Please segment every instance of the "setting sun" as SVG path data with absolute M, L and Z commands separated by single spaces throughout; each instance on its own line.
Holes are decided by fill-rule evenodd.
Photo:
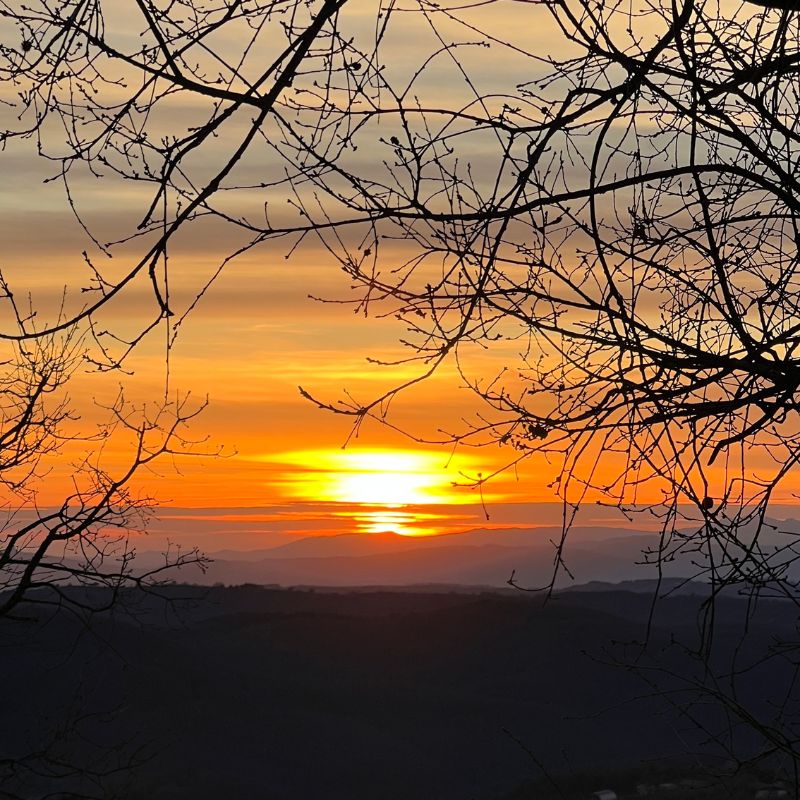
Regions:
M 467 483 L 481 470 L 469 459 L 460 455 L 448 460 L 442 452 L 397 450 L 375 451 L 347 451 L 307 450 L 279 454 L 262 459 L 281 464 L 284 469 L 281 488 L 284 493 L 292 497 L 306 500 L 390 507 L 431 504 L 460 504 L 476 502 L 474 493 L 464 488 L 454 487 L 453 483 Z
M 345 502 L 390 505 L 422 504 L 430 500 L 427 491 L 431 488 L 428 476 L 394 471 L 367 473 L 346 473 L 335 475 L 334 484 L 332 488 L 337 500 Z

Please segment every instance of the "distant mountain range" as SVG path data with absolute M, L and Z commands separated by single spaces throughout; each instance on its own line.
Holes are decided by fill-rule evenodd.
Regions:
M 497 587 L 506 585 L 513 574 L 520 585 L 528 587 L 547 586 L 554 576 L 556 548 L 562 533 L 559 527 L 522 529 L 477 529 L 463 533 L 429 537 L 409 537 L 391 533 L 307 537 L 270 549 L 240 552 L 230 550 L 209 554 L 214 561 L 204 574 L 194 568 L 180 573 L 180 579 L 205 584 L 235 584 L 346 586 L 370 585 L 449 584 Z M 656 578 L 655 567 L 644 563 L 643 551 L 658 542 L 654 533 L 595 527 L 571 529 L 564 552 L 564 563 L 556 573 L 556 585 L 560 587 L 597 581 L 615 582 Z M 690 564 L 674 562 L 664 565 L 663 574 L 667 577 L 679 577 L 691 574 Z M 138 563 L 146 568 L 155 555 L 142 553 Z

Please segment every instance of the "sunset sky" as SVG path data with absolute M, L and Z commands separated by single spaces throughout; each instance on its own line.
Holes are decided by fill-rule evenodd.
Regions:
M 287 259 L 283 245 L 255 249 L 229 265 L 185 323 L 170 357 L 169 391 L 209 397 L 209 407 L 196 421 L 192 431 L 223 451 L 222 457 L 178 461 L 179 474 L 166 462 L 155 477 L 142 474 L 138 479 L 166 505 L 186 507 L 255 507 L 322 502 L 336 528 L 426 533 L 436 532 L 436 510 L 403 517 L 402 506 L 425 504 L 457 518 L 459 506 L 554 499 L 547 487 L 554 471 L 540 460 L 498 477 L 482 492 L 452 486 L 495 471 L 514 456 L 495 448 L 467 449 L 435 444 L 475 416 L 476 400 L 463 386 L 452 363 L 445 364 L 436 376 L 398 398 L 392 406 L 391 424 L 429 442 L 423 444 L 370 420 L 351 438 L 352 420 L 317 409 L 298 392 L 300 386 L 325 402 L 334 403 L 350 395 L 365 401 L 421 371 L 420 365 L 390 368 L 368 364 L 367 357 L 391 360 L 405 354 L 398 341 L 406 331 L 392 319 L 365 318 L 344 305 L 324 305 L 308 295 L 350 300 L 350 281 L 321 249 L 309 243 Z M 69 212 L 62 182 L 47 182 L 54 165 L 36 157 L 32 142 L 14 142 L 3 155 L 4 184 L 0 197 L 3 270 L 13 287 L 30 289 L 35 307 L 53 310 L 65 285 L 73 296 L 85 272 L 82 250 L 106 269 L 123 269 L 136 255 L 137 242 L 115 248 L 113 261 L 101 253 Z M 164 336 L 157 330 L 139 346 L 126 366 L 132 375 L 79 374 L 69 392 L 88 421 L 94 417 L 93 401 L 108 402 L 122 383 L 131 398 L 158 398 L 166 382 Z M 109 241 L 128 232 L 150 196 L 139 186 L 77 174 L 72 189 L 82 217 L 99 241 Z M 170 257 L 173 294 L 184 306 L 237 242 L 224 228 L 200 228 L 180 236 Z M 436 41 L 402 22 L 390 45 L 390 68 L 411 75 Z M 151 301 L 146 286 L 135 286 L 109 312 L 109 322 L 122 332 L 139 324 Z M 425 89 L 434 100 L 464 89 L 453 64 L 447 64 Z M 122 41 L 136 21 L 133 6 L 108 5 Z M 382 517 L 342 517 L 335 503 L 380 505 Z M 355 30 L 372 22 L 373 4 L 363 3 L 348 18 Z M 507 80 L 514 60 L 495 62 L 485 81 Z M 64 460 L 53 468 L 50 489 L 68 477 L 69 466 Z M 376 142 L 375 151 L 362 153 L 364 158 L 386 158 L 386 147 Z M 487 372 L 503 367 L 496 352 L 487 356 Z M 528 48 L 541 42 L 540 34 L 526 37 Z M 475 515 L 469 515 L 465 527 L 474 527 Z M 124 448 L 109 457 L 124 459 Z M 476 20 L 490 18 L 478 10 Z
M 416 503 L 472 504 L 478 500 L 475 491 L 451 487 L 501 466 L 506 455 L 489 449 L 453 451 L 447 446 L 422 445 L 376 422 L 367 422 L 343 450 L 352 428 L 352 420 L 316 408 L 299 394 L 299 385 L 329 403 L 345 398 L 345 390 L 364 400 L 414 373 L 411 369 L 385 368 L 367 363 L 367 356 L 391 358 L 401 352 L 395 340 L 403 331 L 391 320 L 364 319 L 343 306 L 322 304 L 307 297 L 309 292 L 334 298 L 348 296 L 348 280 L 329 265 L 313 263 L 310 253 L 288 260 L 276 255 L 251 255 L 231 266 L 188 319 L 170 359 L 171 389 L 209 398 L 209 404 L 192 429 L 224 449 L 224 457 L 180 461 L 180 474 L 165 463 L 155 483 L 143 474 L 140 481 L 165 504 L 190 507 L 261 506 L 299 502 L 399 504 Z M 33 159 L 20 157 L 3 197 L 8 205 L 0 223 L 5 244 L 4 268 L 10 279 L 24 279 L 36 297 L 50 299 L 62 289 L 64 274 L 80 265 L 80 249 L 88 245 L 67 212 L 60 207 L 63 189 L 40 181 L 47 171 Z M 474 400 L 449 368 L 394 403 L 392 422 L 433 441 L 443 439 L 437 428 L 474 412 Z M 156 333 L 141 345 L 131 361 L 132 376 L 79 375 L 71 393 L 91 419 L 91 398 L 110 400 L 121 382 L 134 397 L 160 397 L 165 379 L 163 336 Z M 522 480 L 497 479 L 484 493 L 484 500 L 530 501 L 550 498 L 535 470 L 527 469 Z M 211 270 L 225 253 L 208 251 L 212 243 L 204 243 L 201 251 L 181 255 L 186 271 Z M 133 303 L 127 310 L 135 324 L 140 312 Z
M 178 460 L 178 473 L 166 462 L 158 473 L 140 479 L 166 506 L 232 508 L 323 504 L 325 520 L 318 529 L 394 530 L 411 533 L 436 533 L 438 513 L 458 518 L 460 507 L 472 507 L 463 527 L 474 527 L 482 514 L 473 511 L 483 503 L 532 503 L 556 500 L 549 486 L 559 467 L 538 456 L 494 478 L 479 495 L 474 489 L 452 487 L 492 473 L 515 459 L 515 454 L 492 446 L 474 449 L 436 445 L 477 417 L 478 401 L 463 385 L 453 362 L 446 362 L 435 376 L 395 399 L 389 421 L 424 443 L 369 419 L 351 439 L 352 420 L 317 409 L 299 393 L 300 386 L 325 403 L 336 403 L 349 395 L 365 402 L 425 369 L 418 364 L 389 368 L 368 363 L 369 356 L 390 361 L 407 354 L 398 342 L 407 332 L 394 319 L 366 318 L 344 304 L 321 304 L 308 296 L 351 300 L 349 279 L 317 244 L 309 243 L 286 257 L 289 247 L 281 243 L 253 249 L 230 264 L 184 323 L 169 361 L 169 391 L 209 397 L 209 407 L 194 423 L 193 431 L 223 451 L 222 457 Z M 54 166 L 36 157 L 33 141 L 16 141 L 3 154 L 0 230 L 4 245 L 1 265 L 12 286 L 30 288 L 36 307 L 54 309 L 65 283 L 73 293 L 85 271 L 82 250 L 105 268 L 122 274 L 137 252 L 138 240 L 115 248 L 111 260 L 95 246 L 68 211 L 63 184 L 51 178 Z M 162 394 L 167 380 L 163 331 L 156 330 L 138 347 L 126 366 L 131 374 L 79 375 L 70 391 L 87 420 L 93 418 L 92 401 L 108 402 L 122 382 L 131 398 L 153 398 Z M 78 173 L 72 183 L 79 212 L 99 241 L 113 241 L 131 230 L 150 197 L 145 187 Z M 171 279 L 176 306 L 186 308 L 197 291 L 239 241 L 221 225 L 198 225 L 178 236 L 171 254 Z M 514 3 L 472 11 L 471 20 L 489 30 L 502 30 L 513 45 L 546 58 L 554 46 L 565 56 L 546 11 L 529 6 L 526 29 L 506 25 L 518 11 Z M 387 44 L 389 69 L 400 75 L 413 73 L 437 40 L 405 18 Z M 481 92 L 519 83 L 520 67 L 530 61 L 512 48 L 498 49 L 499 57 L 484 58 L 477 73 Z M 147 286 L 136 284 L 108 310 L 109 323 L 121 332 L 136 328 L 153 303 Z M 432 102 L 457 103 L 465 89 L 457 64 L 448 62 L 427 74 L 420 91 Z M 471 373 L 489 376 L 514 363 L 522 346 L 510 341 L 473 355 Z M 132 5 L 109 4 L 122 42 L 137 28 Z M 346 20 L 358 35 L 374 23 L 374 4 L 362 3 Z M 358 158 L 379 162 L 390 152 L 385 142 L 375 141 L 373 150 L 359 153 Z M 193 109 L 181 107 L 166 124 L 185 124 Z M 269 174 L 271 164 L 255 162 L 246 165 L 253 175 Z M 351 510 L 360 503 L 378 507 L 371 517 Z M 54 468 L 52 487 L 69 471 L 63 463 Z M 264 197 L 256 192 L 242 201 L 263 205 Z M 402 511 L 405 506 L 428 507 L 415 515 Z M 483 156 L 479 149 L 471 153 L 480 172 Z

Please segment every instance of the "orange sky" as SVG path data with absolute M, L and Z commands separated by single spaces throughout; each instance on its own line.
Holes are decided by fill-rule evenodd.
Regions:
M 356 317 L 344 306 L 324 306 L 309 299 L 309 293 L 332 297 L 349 297 L 349 281 L 318 248 L 304 247 L 286 261 L 284 245 L 257 249 L 231 264 L 185 324 L 170 360 L 170 390 L 209 397 L 210 404 L 193 429 L 224 449 L 227 457 L 181 462 L 179 475 L 165 465 L 154 480 L 143 474 L 142 481 L 166 503 L 184 506 L 253 506 L 300 500 L 331 499 L 345 472 L 351 476 L 385 471 L 389 477 L 362 491 L 364 497 L 388 503 L 407 496 L 410 477 L 400 478 L 391 469 L 393 456 L 375 459 L 367 470 L 319 469 L 319 464 L 334 458 L 348 437 L 351 421 L 316 409 L 299 395 L 300 385 L 325 401 L 336 402 L 348 392 L 365 401 L 414 373 L 417 367 L 389 370 L 368 365 L 368 356 L 391 359 L 403 353 L 396 341 L 404 332 L 395 322 Z M 45 182 L 54 166 L 36 158 L 32 141 L 11 144 L 4 154 L 4 182 L 0 195 L 0 235 L 4 241 L 3 268 L 12 284 L 30 289 L 37 308 L 53 310 L 65 283 L 74 291 L 85 275 L 83 249 L 107 271 L 122 275 L 138 253 L 138 242 L 115 249 L 112 261 L 100 254 L 66 209 L 63 185 Z M 95 236 L 105 242 L 131 231 L 149 200 L 149 188 L 109 178 L 100 180 L 80 172 L 80 164 L 73 171 L 76 204 Z M 425 438 L 442 439 L 437 427 L 475 413 L 474 399 L 463 390 L 451 364 L 433 379 L 395 402 L 391 422 Z M 174 241 L 171 254 L 171 288 L 175 307 L 183 307 L 240 239 L 225 227 L 197 225 Z M 93 416 L 92 399 L 109 402 L 122 382 L 131 398 L 159 397 L 165 381 L 163 337 L 157 332 L 144 342 L 126 365 L 133 375 L 79 376 L 70 391 L 88 420 Z M 418 459 L 426 466 L 421 479 L 436 501 L 474 499 L 474 493 L 453 491 L 451 484 L 498 468 L 507 456 L 491 450 L 455 455 L 429 444 Z M 412 74 L 437 41 L 411 17 L 399 15 L 393 23 L 388 67 L 398 79 Z M 121 335 L 137 330 L 154 306 L 145 281 L 134 285 L 107 312 L 108 325 Z M 346 453 L 420 449 L 413 441 L 376 423 L 366 423 Z M 500 481 L 485 495 L 526 500 L 551 498 L 535 468 L 527 472 L 525 482 Z M 419 86 L 432 97 L 456 100 L 465 87 L 449 62 Z M 359 36 L 372 32 L 378 4 L 354 1 L 340 19 Z M 135 31 L 136 9 L 126 4 L 110 3 L 106 25 L 121 43 Z M 496 61 L 484 79 L 510 81 L 514 63 Z M 49 478 L 47 491 L 53 493 L 69 475 L 70 467 L 63 458 Z M 166 126 L 190 124 L 192 106 L 178 102 Z M 474 21 L 502 23 L 496 9 L 474 11 Z M 124 460 L 124 443 L 108 447 L 108 459 Z M 263 204 L 263 195 L 243 193 L 243 203 Z M 543 33 L 527 33 L 527 45 L 543 44 Z M 363 152 L 367 161 L 384 154 Z M 215 152 L 225 152 L 224 137 Z M 269 173 L 269 163 L 255 165 Z M 282 461 L 279 454 L 295 454 Z
M 158 495 L 169 504 L 181 506 L 255 506 L 309 500 L 390 503 L 419 502 L 476 502 L 477 493 L 467 488 L 457 489 L 451 485 L 495 470 L 514 454 L 494 448 L 470 449 L 419 443 L 375 421 L 367 421 L 348 443 L 353 420 L 317 408 L 299 394 L 299 385 L 328 403 L 346 398 L 345 392 L 365 401 L 417 372 L 414 368 L 384 368 L 367 363 L 367 356 L 391 357 L 400 353 L 395 339 L 401 332 L 393 321 L 357 318 L 345 307 L 318 304 L 306 296 L 309 285 L 331 294 L 346 295 L 347 287 L 337 274 L 303 262 L 262 264 L 252 259 L 227 273 L 189 320 L 171 356 L 170 384 L 174 390 L 209 397 L 209 405 L 192 428 L 224 448 L 224 457 L 181 462 L 179 476 L 166 468 L 158 478 Z M 438 428 L 446 423 L 456 429 L 461 417 L 474 417 L 475 399 L 460 383 L 451 366 L 441 373 L 396 400 L 390 422 L 432 441 L 444 439 Z M 164 350 L 159 336 L 141 346 L 132 362 L 136 375 L 125 380 L 130 392 L 158 397 L 164 382 Z M 485 499 L 544 500 L 554 497 L 543 485 L 553 478 L 552 469 L 538 478 L 534 467 L 523 469 L 524 481 L 513 475 L 498 479 L 484 491 Z M 108 377 L 87 376 L 82 394 L 112 393 L 117 387 Z M 357 489 L 358 476 L 365 476 L 362 490 Z
M 210 406 L 195 423 L 194 432 L 223 447 L 226 457 L 181 461 L 179 474 L 167 463 L 156 475 L 141 475 L 142 483 L 170 506 L 237 507 L 313 501 L 382 504 L 386 515 L 402 513 L 391 504 L 476 502 L 476 492 L 450 486 L 496 470 L 515 455 L 493 447 L 470 451 L 418 444 L 377 423 L 367 422 L 345 452 L 340 449 L 350 434 L 350 420 L 314 408 L 297 390 L 300 385 L 327 403 L 345 398 L 345 391 L 364 401 L 418 372 L 419 366 L 388 369 L 367 364 L 367 357 L 393 358 L 404 354 L 397 342 L 404 332 L 394 320 L 364 319 L 342 305 L 320 305 L 307 294 L 348 298 L 349 280 L 319 249 L 304 247 L 286 261 L 284 245 L 256 249 L 230 265 L 185 324 L 170 360 L 170 391 L 210 397 Z M 30 288 L 38 305 L 51 307 L 65 283 L 75 285 L 83 269 L 81 250 L 87 249 L 109 269 L 123 271 L 135 255 L 137 244 L 116 249 L 112 262 L 99 254 L 65 209 L 64 191 L 59 183 L 43 184 L 53 167 L 36 159 L 31 142 L 13 144 L 3 156 L 4 181 L 0 191 L 0 233 L 4 242 L 3 267 L 12 283 Z M 390 421 L 424 439 L 442 439 L 438 428 L 463 429 L 462 419 L 473 419 L 478 405 L 449 363 L 435 377 L 395 401 Z M 133 375 L 80 375 L 70 392 L 90 420 L 92 399 L 108 400 L 122 381 L 133 398 L 159 397 L 165 381 L 163 337 L 158 331 L 140 346 L 128 365 Z M 237 240 L 228 231 L 202 227 L 176 239 L 170 277 L 177 306 L 185 305 Z M 80 178 L 80 208 L 100 238 L 110 239 L 129 228 L 147 198 L 141 187 Z M 530 503 L 555 499 L 549 486 L 559 466 L 538 457 L 496 479 L 484 491 L 484 500 Z M 505 29 L 519 44 L 546 55 L 557 39 L 544 22 L 547 13 L 526 5 L 527 26 L 507 26 L 523 6 L 509 2 L 500 15 L 495 7 L 474 10 L 475 20 Z M 135 329 L 153 304 L 145 285 L 134 285 L 109 312 L 109 322 L 122 332 Z M 413 70 L 429 42 L 400 25 L 391 70 Z M 519 58 L 506 51 L 479 75 L 486 85 L 518 82 Z M 487 375 L 513 362 L 517 347 L 513 342 L 474 356 L 472 368 Z M 451 95 L 458 83 L 452 66 L 435 73 L 422 88 L 435 98 Z M 70 469 L 65 461 L 55 467 L 49 486 L 58 488 Z M 371 19 L 369 8 L 351 21 L 355 30 Z M 402 520 L 387 515 L 381 525 L 401 527 Z M 111 449 L 110 459 L 124 459 L 124 448 Z M 386 154 L 377 149 L 360 157 L 380 159 Z

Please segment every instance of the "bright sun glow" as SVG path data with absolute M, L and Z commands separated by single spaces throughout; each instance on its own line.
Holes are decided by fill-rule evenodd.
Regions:
M 286 471 L 281 479 L 281 488 L 288 495 L 306 500 L 380 506 L 394 508 L 411 505 L 475 503 L 476 495 L 468 490 L 453 487 L 453 482 L 468 483 L 468 476 L 475 477 L 479 471 L 468 457 L 457 455 L 448 462 L 446 455 L 440 452 L 395 450 L 387 451 L 310 450 L 279 454 L 263 459 L 284 465 Z
M 372 504 L 395 505 L 424 504 L 438 498 L 432 497 L 432 492 L 438 488 L 430 475 L 423 473 L 415 473 L 392 470 L 390 461 L 384 471 L 369 472 L 333 473 L 332 478 L 331 490 L 336 500 L 343 502 Z

